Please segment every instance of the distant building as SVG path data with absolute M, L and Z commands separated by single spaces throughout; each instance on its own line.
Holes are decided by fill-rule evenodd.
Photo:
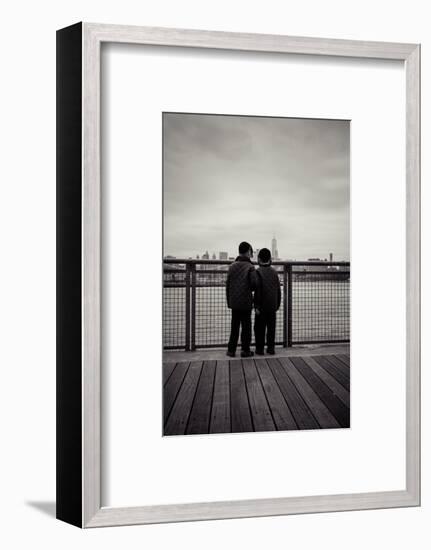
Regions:
M 227 260 L 228 258 L 228 252 L 224 252 L 223 251 L 219 252 L 219 259 L 222 260 Z
M 202 259 L 207 260 L 209 259 L 209 254 L 207 250 L 202 256 Z
M 216 260 L 216 255 L 217 254 L 213 253 L 212 258 L 214 260 Z
M 229 261 L 230 260 L 234 261 L 236 259 L 233 257 L 229 257 Z
M 271 253 L 272 257 L 274 260 L 278 260 L 279 256 L 278 254 L 277 241 L 275 235 L 272 239 L 271 244 Z
M 333 254 L 331 251 L 329 254 L 329 261 L 332 262 L 333 260 Z
M 165 255 L 165 259 L 176 259 L 176 257 L 171 255 Z
M 199 261 L 200 257 L 199 254 L 197 254 L 196 259 L 198 259 Z

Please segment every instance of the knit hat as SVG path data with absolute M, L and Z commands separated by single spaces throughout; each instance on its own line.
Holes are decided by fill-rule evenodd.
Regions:
M 270 250 L 266 248 L 261 248 L 258 255 L 258 260 L 259 264 L 264 265 L 270 265 L 271 261 L 271 254 Z

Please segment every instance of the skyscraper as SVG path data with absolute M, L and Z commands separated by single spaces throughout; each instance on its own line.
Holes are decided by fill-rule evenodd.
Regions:
M 228 258 L 228 252 L 222 251 L 220 251 L 219 254 L 219 259 L 222 260 L 227 260 Z
M 278 260 L 278 256 L 277 241 L 275 235 L 273 236 L 271 243 L 271 251 L 272 257 L 274 260 Z

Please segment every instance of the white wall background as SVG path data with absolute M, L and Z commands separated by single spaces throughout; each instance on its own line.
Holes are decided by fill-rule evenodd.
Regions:
M 431 167 L 427 151 L 430 145 L 431 107 L 429 103 L 431 78 L 430 37 L 427 2 L 418 0 L 388 1 L 304 0 L 300 2 L 265 0 L 219 0 L 215 2 L 152 0 L 146 1 L 76 0 L 72 3 L 40 2 L 10 2 L 2 8 L 0 114 L 1 157 L 0 170 L 0 239 L 3 263 L 0 273 L 0 359 L 1 371 L 0 398 L 1 438 L 0 467 L 0 512 L 2 520 L 0 540 L 3 547 L 72 548 L 163 548 L 170 545 L 180 549 L 233 547 L 264 548 L 278 547 L 331 549 L 394 548 L 429 548 L 431 433 L 429 429 L 431 406 L 427 398 L 431 388 L 431 377 L 428 371 L 431 350 L 426 337 L 430 322 L 430 293 L 426 283 L 431 274 L 430 247 L 426 246 L 431 231 L 429 178 Z M 181 524 L 82 531 L 54 520 L 55 476 L 55 30 L 78 20 L 131 24 L 375 40 L 421 42 L 423 46 L 422 82 L 423 110 L 423 323 L 423 504 L 421 508 Z M 386 264 L 390 270 L 390 257 Z

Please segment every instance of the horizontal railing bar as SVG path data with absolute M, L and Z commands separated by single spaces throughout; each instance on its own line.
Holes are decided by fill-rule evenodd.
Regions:
M 327 339 L 325 340 L 302 340 L 298 341 L 294 340 L 292 342 L 293 345 L 317 344 L 322 344 L 343 343 L 349 343 L 351 339 Z
M 292 346 L 304 345 L 327 344 L 346 344 L 350 343 L 350 339 L 331 339 L 329 340 L 312 340 L 292 341 Z M 196 344 L 194 349 L 204 349 L 227 348 L 227 341 L 226 343 L 204 344 Z M 163 349 L 169 351 L 180 350 L 184 350 L 184 344 L 177 344 L 179 345 L 168 346 L 164 346 Z M 284 342 L 278 340 L 274 345 L 282 347 Z M 251 342 L 251 346 L 255 346 L 255 342 Z
M 290 265 L 295 266 L 299 265 L 320 266 L 350 266 L 350 262 L 344 261 L 323 261 L 325 260 L 317 261 L 293 261 L 288 260 L 284 261 L 280 260 L 274 260 L 271 265 Z M 198 264 L 207 265 L 228 265 L 232 264 L 234 260 L 221 260 L 187 259 L 164 258 L 162 263 L 169 264 L 185 264 L 200 265 Z M 257 261 L 252 261 L 253 264 L 257 265 Z
M 303 341 L 299 342 L 293 341 L 292 344 L 293 346 L 310 344 L 333 344 L 350 343 L 350 340 L 329 340 Z M 223 349 L 227 347 L 227 342 L 223 343 L 198 345 L 195 346 L 195 349 L 214 349 L 218 348 Z M 169 351 L 175 351 L 180 350 L 184 351 L 184 345 L 178 345 L 176 346 L 164 346 L 164 350 Z M 275 343 L 276 346 L 283 346 L 283 342 L 280 341 Z M 252 341 L 251 345 L 253 346 L 256 344 Z
M 322 275 L 338 277 L 348 275 L 350 276 L 350 271 L 293 271 L 291 275 L 299 275 L 308 277 L 312 275 Z M 209 275 L 222 275 L 228 271 L 207 270 L 209 271 L 196 269 L 196 273 L 204 275 L 206 273 Z M 164 271 L 164 275 L 169 275 L 169 273 L 187 273 L 184 271 L 179 270 L 177 271 L 172 271 L 170 270 Z M 277 275 L 283 275 L 283 271 L 277 271 Z
M 339 277 L 347 275 L 351 275 L 349 271 L 336 271 L 338 272 L 330 271 L 293 271 L 292 274 L 295 275 L 307 276 L 318 275 L 322 275 Z M 196 270 L 196 274 L 227 274 L 227 271 L 209 270 Z M 186 274 L 186 271 L 176 270 L 178 271 L 167 270 L 163 272 L 166 275 L 170 274 L 179 273 Z M 276 271 L 280 276 L 284 273 L 280 271 Z
M 227 346 L 227 341 L 226 343 L 208 344 L 196 344 L 195 348 L 198 349 L 221 348 L 226 348 Z M 275 342 L 275 345 L 280 346 L 284 345 L 282 341 L 278 342 Z M 255 346 L 255 342 L 251 342 L 251 346 Z
M 337 276 L 346 275 L 346 274 L 350 275 L 350 271 L 298 271 L 294 271 L 293 269 L 292 274 L 295 275 L 304 275 L 308 276 L 313 275 L 330 275 Z M 281 274 L 283 273 L 281 272 L 277 272 Z
M 220 284 L 195 284 L 194 283 L 193 288 L 224 288 L 227 286 L 223 283 L 218 283 Z M 167 284 L 164 284 L 164 288 L 183 288 L 187 287 L 185 282 L 178 282 L 178 284 L 174 284 L 171 282 Z
M 213 269 L 213 270 L 196 269 L 196 273 L 201 274 L 227 274 L 228 272 L 228 270 L 217 270 Z
M 350 271 L 327 271 L 329 270 L 323 271 L 318 271 L 314 270 L 312 271 L 293 271 L 292 274 L 309 275 L 313 275 L 313 274 L 317 275 L 321 274 L 328 275 L 340 276 L 341 275 L 350 274 Z M 226 274 L 229 272 L 226 270 L 204 270 L 196 269 L 196 274 Z M 178 270 L 168 269 L 164 271 L 164 274 L 175 273 L 186 273 L 186 270 Z M 283 271 L 277 271 L 278 275 L 283 275 Z
M 165 281 L 163 286 L 166 288 L 182 288 L 186 286 L 185 281 Z M 208 284 L 198 283 L 193 286 L 199 288 L 225 288 L 225 283 L 216 283 L 212 282 Z M 341 279 L 338 281 L 333 280 L 335 279 L 330 279 L 315 281 L 309 281 L 311 282 L 350 282 Z M 283 281 L 279 284 L 283 287 Z

